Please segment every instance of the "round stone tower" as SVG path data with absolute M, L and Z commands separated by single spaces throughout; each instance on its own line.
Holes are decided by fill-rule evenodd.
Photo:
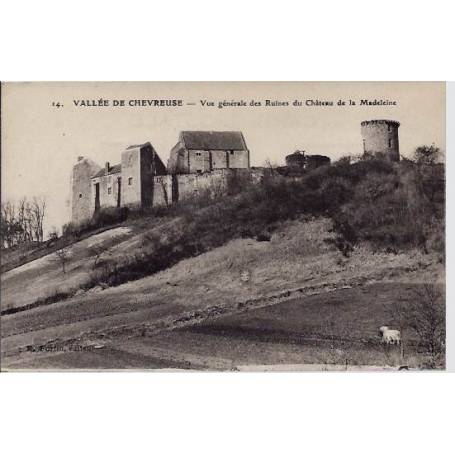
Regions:
M 371 120 L 361 122 L 361 132 L 363 140 L 363 150 L 364 154 L 386 157 L 392 161 L 399 161 L 400 157 L 399 152 L 399 145 L 398 130 L 400 123 L 396 121 L 388 120 Z

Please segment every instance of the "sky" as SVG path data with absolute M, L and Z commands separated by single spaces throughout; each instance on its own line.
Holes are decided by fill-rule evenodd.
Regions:
M 165 163 L 182 130 L 242 131 L 250 151 L 251 165 L 260 166 L 267 159 L 276 164 L 283 164 L 286 155 L 299 149 L 311 154 L 327 155 L 333 160 L 348 154 L 359 154 L 363 150 L 359 124 L 364 120 L 379 119 L 398 120 L 401 125 L 399 129 L 400 153 L 409 157 L 417 146 L 434 143 L 445 151 L 445 84 L 436 82 L 342 82 L 104 82 L 52 82 L 44 83 L 3 83 L 1 105 L 2 117 L 1 188 L 2 200 L 17 200 L 22 197 L 45 196 L 47 203 L 45 236 L 53 225 L 59 228 L 69 220 L 69 186 L 71 170 L 79 155 L 89 157 L 102 166 L 107 160 L 112 164 L 119 164 L 122 151 L 130 145 L 150 141 Z M 128 106 L 129 100 L 158 100 L 182 100 L 182 107 L 151 106 Z M 360 106 L 360 99 L 394 101 L 396 105 Z M 74 99 L 98 103 L 101 98 L 108 106 L 75 106 Z M 218 108 L 218 102 L 246 101 L 247 106 Z M 265 100 L 287 102 L 289 106 L 265 106 Z M 311 103 L 332 101 L 334 106 L 306 106 L 307 99 Z M 113 100 L 125 100 L 125 106 L 113 106 Z M 215 103 L 213 107 L 200 104 L 204 100 Z M 262 106 L 251 106 L 250 101 L 261 102 Z M 302 106 L 293 106 L 295 100 L 302 102 Z M 337 105 L 338 100 L 344 100 L 346 105 Z M 357 105 L 348 105 L 352 99 Z

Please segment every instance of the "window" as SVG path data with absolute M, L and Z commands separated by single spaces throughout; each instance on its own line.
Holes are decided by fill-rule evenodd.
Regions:
M 391 130 L 391 126 L 389 123 L 388 128 L 389 133 Z
M 201 156 L 201 152 L 196 152 L 196 156 Z
M 390 149 L 391 145 L 392 147 L 391 142 L 392 142 L 390 138 L 388 141 L 388 145 Z
M 82 193 L 79 193 L 79 198 L 82 198 Z
M 128 185 L 131 186 L 132 184 L 133 179 L 134 178 L 130 177 L 128 179 Z
M 364 138 L 363 140 L 363 147 L 364 153 L 366 150 L 366 142 Z
M 112 188 L 110 187 L 108 187 L 108 194 L 110 195 L 112 192 Z
M 230 153 L 232 156 L 234 154 L 234 150 L 231 150 Z

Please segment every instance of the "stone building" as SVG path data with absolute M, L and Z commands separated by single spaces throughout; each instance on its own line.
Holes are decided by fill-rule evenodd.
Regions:
M 170 173 L 150 143 L 130 146 L 121 154 L 121 163 L 113 165 L 107 162 L 103 168 L 87 158 L 79 157 L 78 163 L 73 167 L 71 182 L 72 204 L 72 222 L 76 225 L 89 218 L 102 209 L 113 207 L 151 207 L 170 204 L 206 191 L 215 193 L 226 192 L 229 186 L 242 184 L 253 177 L 250 173 L 249 151 L 241 132 L 185 131 L 180 133 L 178 142 L 171 151 L 169 162 Z
M 91 189 L 91 177 L 100 171 L 101 167 L 90 159 L 79 155 L 77 163 L 73 167 L 70 184 L 71 196 L 71 219 L 74 224 L 78 224 L 92 216 L 94 211 L 93 204 L 93 199 Z
M 79 157 L 78 162 L 73 168 L 71 183 L 72 203 L 72 223 L 77 224 L 92 217 L 94 213 L 104 208 L 115 207 L 149 207 L 153 205 L 155 177 L 168 174 L 165 166 L 151 144 L 148 142 L 144 144 L 130 146 L 121 154 L 121 163 L 112 166 L 107 162 L 103 168 L 87 158 Z
M 187 174 L 211 172 L 220 169 L 250 169 L 250 160 L 249 151 L 247 147 L 242 133 L 234 131 L 181 131 L 178 142 L 171 150 L 170 157 L 168 163 L 168 169 L 170 174 Z
M 363 151 L 365 155 L 381 156 L 393 161 L 400 161 L 398 130 L 400 123 L 396 121 L 388 120 L 371 120 L 361 122 L 361 132 L 363 140 Z
M 72 223 L 78 224 L 87 219 L 103 208 L 116 207 L 155 207 L 185 200 L 203 192 L 214 194 L 233 194 L 249 182 L 258 183 L 272 176 L 276 172 L 286 178 L 301 179 L 306 172 L 322 166 L 330 164 L 330 158 L 322 155 L 308 155 L 302 150 L 298 150 L 286 157 L 286 166 L 275 168 L 250 168 L 250 153 L 242 133 L 238 131 L 181 131 L 176 145 L 171 149 L 167 170 L 151 143 L 129 146 L 122 154 L 120 163 L 112 166 L 108 163 L 101 167 L 88 158 L 78 157 L 78 161 L 73 168 L 71 178 L 71 207 Z M 365 154 L 384 156 L 393 161 L 399 161 L 398 122 L 389 120 L 371 120 L 360 123 L 363 140 L 363 149 Z

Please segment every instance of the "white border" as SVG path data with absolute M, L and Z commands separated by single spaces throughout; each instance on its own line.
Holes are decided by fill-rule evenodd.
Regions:
M 455 297 L 455 246 L 451 233 L 455 232 L 455 209 L 454 205 L 455 199 L 455 183 L 452 177 L 455 175 L 455 161 L 452 155 L 454 149 L 455 139 L 455 82 L 448 82 L 446 85 L 446 186 L 446 257 L 446 280 L 447 284 L 446 293 L 446 368 L 448 371 L 455 372 L 455 309 L 454 305 Z
M 385 452 L 421 454 L 448 452 L 447 448 L 453 445 L 452 412 L 455 406 L 452 375 L 432 373 L 404 374 L 181 374 L 29 374 L 0 374 L 0 413 L 1 449 L 6 453 L 78 454 L 83 453 L 208 453 L 318 453 L 381 454 Z M 397 2 L 390 0 L 369 3 L 355 0 L 314 2 L 270 1 L 154 1 L 24 1 L 2 0 L 0 79 L 10 80 L 455 80 L 453 49 L 453 12 L 440 1 Z M 452 329 L 451 242 L 448 237 L 448 322 Z M 453 194 L 451 158 L 447 152 L 447 196 Z M 447 356 L 452 369 L 452 340 L 450 336 Z M 448 131 L 447 151 L 453 143 L 453 133 Z M 449 196 L 447 226 L 452 226 Z M 453 124 L 453 114 L 449 114 L 447 125 Z
M 405 2 L 386 0 L 371 3 L 360 0 L 325 0 L 320 2 L 287 0 L 276 1 L 234 0 L 167 0 L 124 0 L 68 0 L 63 3 L 59 0 L 2 0 L 0 76 L 1 80 L 165 80 L 314 80 L 454 80 L 452 33 L 453 28 L 451 11 L 444 12 L 442 0 Z M 446 71 L 452 65 L 451 74 Z

